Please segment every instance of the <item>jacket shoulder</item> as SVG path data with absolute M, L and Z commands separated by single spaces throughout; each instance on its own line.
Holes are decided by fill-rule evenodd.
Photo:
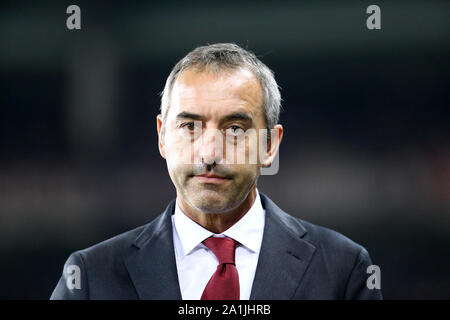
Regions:
M 321 226 L 312 223 L 286 212 L 280 208 L 269 198 L 260 192 L 262 203 L 266 211 L 270 212 L 272 217 L 289 233 L 290 233 L 295 237 L 299 237 L 313 245 L 316 249 L 321 250 L 339 252 L 349 252 L 354 255 L 359 254 L 362 250 L 366 250 L 363 247 L 337 231 Z
M 145 225 L 123 233 L 84 249 L 73 252 L 68 258 L 64 265 L 62 274 L 58 283 L 51 296 L 51 300 L 82 300 L 100 297 L 105 297 L 112 292 L 110 287 L 118 287 L 118 283 L 123 285 L 126 274 L 122 258 L 125 254 L 128 247 L 131 246 L 136 237 L 145 229 Z M 70 285 L 74 279 L 78 279 L 78 285 Z M 121 297 L 119 295 L 113 297 Z
M 145 236 L 151 236 L 158 228 L 157 224 L 159 223 L 162 217 L 162 214 L 157 217 L 148 223 L 122 233 L 86 248 L 79 250 L 73 253 L 81 255 L 84 260 L 91 261 L 98 261 L 104 264 L 110 262 L 118 258 L 124 258 L 130 248 L 136 244 L 137 240 Z
M 308 241 L 318 248 L 324 249 L 328 251 L 332 251 L 337 250 L 342 253 L 343 252 L 347 252 L 355 254 L 356 251 L 358 253 L 366 249 L 363 246 L 357 243 L 346 236 L 334 230 L 318 225 L 312 223 L 299 218 L 295 218 L 304 226 L 307 231 L 307 233 L 304 239 Z
M 76 251 L 80 254 L 84 256 L 95 255 L 101 255 L 107 252 L 120 252 L 132 245 L 135 240 L 144 230 L 149 224 L 146 224 L 122 233 L 105 240 L 83 249 Z

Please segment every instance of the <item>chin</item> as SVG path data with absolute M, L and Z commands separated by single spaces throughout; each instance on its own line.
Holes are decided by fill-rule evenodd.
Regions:
M 206 191 L 201 191 L 196 194 L 195 199 L 192 203 L 196 209 L 205 213 L 212 214 L 217 214 L 224 213 L 233 209 L 235 206 L 232 205 L 235 203 L 230 203 L 230 201 L 218 192 L 208 190 Z

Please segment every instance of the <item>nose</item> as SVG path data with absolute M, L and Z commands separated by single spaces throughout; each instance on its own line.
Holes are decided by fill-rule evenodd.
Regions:
M 199 156 L 202 162 L 208 165 L 212 165 L 220 163 L 222 160 L 223 154 L 222 150 L 223 146 L 223 136 L 221 131 L 216 129 L 205 129 L 202 134 L 200 141 L 199 152 Z

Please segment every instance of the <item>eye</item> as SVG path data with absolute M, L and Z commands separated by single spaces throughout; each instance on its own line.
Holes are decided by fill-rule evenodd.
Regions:
M 240 127 L 236 125 L 231 125 L 233 126 L 228 127 L 226 131 L 226 135 L 238 136 L 244 134 L 245 132 L 245 130 Z
M 183 124 L 179 127 L 186 129 L 190 131 L 193 131 L 195 128 L 194 122 L 188 122 Z
M 186 130 L 191 133 L 192 133 L 198 130 L 201 130 L 202 126 L 202 125 L 201 121 L 189 121 L 191 122 L 182 123 L 179 127 L 184 130 Z

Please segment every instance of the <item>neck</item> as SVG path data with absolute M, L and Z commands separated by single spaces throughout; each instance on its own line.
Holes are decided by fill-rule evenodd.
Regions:
M 256 184 L 251 190 L 247 196 L 247 197 L 239 206 L 232 210 L 224 213 L 210 214 L 212 213 L 206 213 L 196 210 L 190 206 L 180 197 L 179 198 L 178 204 L 183 212 L 192 220 L 206 229 L 217 234 L 221 233 L 228 229 L 240 220 L 250 209 L 254 203 L 256 196 Z

